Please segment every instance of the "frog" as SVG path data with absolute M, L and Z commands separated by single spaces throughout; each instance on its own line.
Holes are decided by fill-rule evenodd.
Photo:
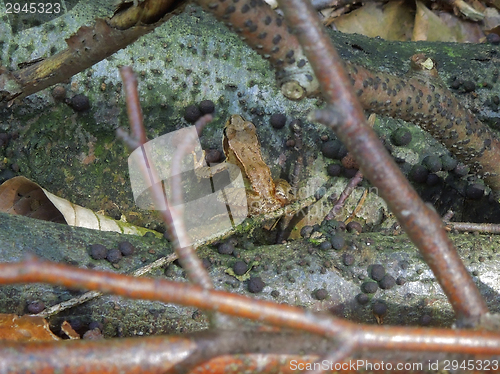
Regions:
M 291 203 L 293 195 L 291 186 L 286 180 L 279 178 L 273 180 L 270 169 L 262 159 L 261 148 L 257 135 L 256 126 L 250 121 L 246 121 L 240 114 L 234 114 L 229 118 L 224 127 L 222 144 L 226 160 L 211 167 L 203 167 L 204 157 L 198 160 L 194 154 L 195 172 L 198 177 L 208 178 L 224 170 L 228 170 L 228 163 L 235 165 L 240 169 L 245 184 L 245 188 L 248 212 L 248 216 L 252 216 L 269 213 Z M 231 201 L 231 205 L 239 203 L 231 200 L 232 192 L 225 188 L 226 196 Z M 235 194 L 241 205 L 241 194 Z M 231 180 L 235 179 L 231 175 Z

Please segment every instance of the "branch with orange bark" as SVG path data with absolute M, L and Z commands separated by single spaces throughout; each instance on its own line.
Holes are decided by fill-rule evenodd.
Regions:
M 19 263 L 0 264 L 0 283 L 5 284 L 42 282 L 66 287 L 93 290 L 114 294 L 129 298 L 145 299 L 196 307 L 204 310 L 218 312 L 238 317 L 248 318 L 268 324 L 284 328 L 289 328 L 322 336 L 332 341 L 348 342 L 352 344 L 352 351 L 348 353 L 373 351 L 378 353 L 381 360 L 391 350 L 429 353 L 434 352 L 467 354 L 488 356 L 500 355 L 500 334 L 484 331 L 396 327 L 383 327 L 362 325 L 326 315 L 272 302 L 252 299 L 223 291 L 205 289 L 199 286 L 159 279 L 137 278 L 113 273 L 81 269 L 66 265 L 50 263 L 32 258 Z M 21 352 L 28 347 L 30 351 L 38 349 L 43 351 L 45 347 L 32 343 L 17 346 Z M 61 344 L 61 349 L 65 351 L 70 344 Z M 137 346 L 141 346 L 141 339 L 135 339 Z

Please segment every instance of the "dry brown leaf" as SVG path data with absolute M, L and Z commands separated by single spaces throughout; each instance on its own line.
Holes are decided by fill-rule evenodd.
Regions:
M 457 42 L 464 43 L 480 43 L 485 36 L 481 28 L 481 24 L 476 22 L 467 21 L 460 18 L 448 12 L 439 12 L 438 15 L 441 20 L 449 29 L 452 34 L 455 38 Z
M 435 14 L 419 1 L 416 1 L 417 10 L 415 18 L 415 23 L 413 31 L 412 41 L 431 41 L 456 42 L 456 39 L 443 21 Z
M 412 9 L 403 1 L 394 1 L 383 6 L 378 3 L 368 3 L 362 7 L 348 14 L 338 17 L 334 23 L 338 30 L 347 33 L 357 33 L 372 37 L 378 36 L 387 40 L 393 40 L 404 41 L 409 39 L 413 24 Z
M 80 339 L 80 335 L 73 329 L 69 322 L 65 321 L 61 324 L 61 330 L 68 336 L 70 340 L 76 340 Z
M 50 331 L 48 323 L 44 318 L 35 316 L 19 316 L 12 314 L 0 314 L 0 340 L 6 340 L 19 342 L 38 341 L 51 341 L 62 340 L 55 335 Z
M 8 213 L 16 215 L 20 215 L 60 223 L 65 223 L 71 226 L 75 226 L 82 227 L 104 231 L 112 231 L 126 234 L 143 235 L 147 232 L 151 232 L 158 236 L 162 234 L 144 228 L 135 226 L 122 221 L 118 221 L 106 216 L 98 214 L 88 209 L 72 203 L 67 200 L 54 195 L 41 187 L 37 184 L 22 176 L 18 176 L 10 179 L 0 185 L 0 212 Z
M 483 22 L 484 22 L 484 30 L 488 32 L 491 32 L 500 26 L 500 14 L 498 10 L 494 8 L 487 8 L 484 12 L 485 18 Z

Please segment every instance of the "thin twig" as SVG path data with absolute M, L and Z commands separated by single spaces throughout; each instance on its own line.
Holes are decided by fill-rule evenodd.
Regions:
M 144 147 L 142 150 L 144 160 L 139 164 L 144 180 L 151 181 L 151 194 L 155 206 L 166 225 L 171 238 L 173 247 L 179 258 L 181 265 L 186 271 L 188 278 L 191 282 L 201 285 L 206 288 L 213 288 L 212 282 L 200 259 L 196 255 L 192 246 L 186 246 L 182 247 L 180 244 L 187 236 L 184 225 L 179 223 L 182 222 L 182 213 L 179 209 L 179 205 L 182 207 L 180 191 L 180 183 L 174 169 L 180 162 L 187 147 L 186 145 L 193 140 L 190 139 L 180 145 L 173 161 L 172 173 L 171 178 L 173 185 L 172 191 L 177 207 L 169 206 L 161 184 L 155 182 L 160 180 L 154 165 L 149 164 Z M 142 120 L 142 112 L 137 91 L 137 81 L 131 67 L 121 67 L 120 72 L 123 78 L 130 124 L 133 133 L 133 137 L 143 147 L 147 139 Z M 204 116 L 198 120 L 197 127 L 200 127 L 211 119 L 211 116 Z M 180 175 L 179 171 L 176 172 Z
M 445 353 L 456 353 L 488 356 L 500 354 L 500 334 L 483 331 L 402 327 L 363 325 L 323 314 L 315 313 L 300 308 L 268 301 L 252 299 L 244 296 L 223 291 L 211 290 L 187 283 L 181 283 L 155 278 L 137 278 L 114 273 L 83 269 L 67 265 L 51 263 L 32 258 L 23 262 L 0 264 L 0 284 L 31 283 L 46 283 L 71 288 L 81 288 L 116 294 L 123 297 L 159 301 L 167 303 L 173 303 L 255 320 L 277 326 L 305 331 L 331 339 L 340 338 L 343 344 L 352 343 L 357 351 L 385 351 L 395 349 L 404 351 L 421 352 L 439 351 Z
M 103 295 L 103 293 L 98 291 L 89 291 L 80 296 L 71 299 L 52 306 L 45 309 L 41 312 L 34 315 L 46 318 L 55 315 L 63 311 L 77 306 L 94 299 L 99 297 Z M 154 270 L 165 266 L 173 262 L 179 257 L 175 253 L 168 256 L 162 257 L 151 263 L 134 271 L 131 275 L 135 277 L 139 277 L 144 275 Z
M 359 183 L 363 180 L 363 175 L 359 170 L 352 179 L 351 179 L 342 192 L 334 206 L 326 216 L 325 219 L 330 220 L 334 219 L 341 210 L 343 208 L 344 204 L 347 199 L 355 189 Z
M 363 174 L 378 188 L 381 195 L 395 214 L 407 234 L 420 251 L 448 298 L 458 318 L 458 325 L 470 326 L 477 323 L 481 315 L 489 312 L 486 303 L 461 260 L 443 228 L 441 218 L 423 202 L 389 155 L 374 132 L 366 123 L 362 108 L 355 95 L 349 78 L 337 53 L 311 5 L 303 0 L 278 0 L 288 23 L 295 31 L 310 63 L 318 79 L 324 99 L 331 107 L 327 110 L 316 112 L 316 120 L 331 127 L 353 155 L 360 166 Z
M 446 222 L 446 227 L 450 229 L 465 232 L 475 232 L 495 234 L 500 234 L 500 224 L 477 223 L 463 222 Z

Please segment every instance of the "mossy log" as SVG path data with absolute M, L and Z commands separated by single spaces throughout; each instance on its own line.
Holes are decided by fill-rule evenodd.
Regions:
M 215 120 L 205 129 L 201 139 L 203 148 L 221 149 L 222 128 L 229 115 L 239 113 L 257 125 L 265 160 L 275 177 L 287 177 L 298 157 L 297 151 L 284 145 L 292 135 L 291 129 L 276 130 L 269 125 L 269 115 L 278 112 L 302 120 L 304 172 L 299 186 L 309 194 L 326 183 L 333 184 L 338 195 L 348 181 L 344 178 L 329 180 L 325 167 L 332 161 L 320 156 L 321 137 L 336 138 L 331 131 L 306 121 L 308 113 L 323 103 L 313 97 L 294 103 L 282 96 L 270 65 L 198 6 L 189 5 L 183 14 L 172 18 L 152 33 L 60 85 L 65 89 L 66 99 L 61 100 L 46 89 L 0 110 L 0 131 L 11 135 L 8 144 L 0 148 L 0 182 L 16 174 L 28 177 L 46 189 L 75 203 L 119 219 L 123 215 L 132 223 L 155 229 L 163 227 L 153 212 L 144 212 L 135 206 L 128 179 L 127 152 L 115 135 L 117 126 L 128 126 L 118 66 L 131 65 L 138 74 L 140 95 L 149 139 L 188 125 L 183 116 L 186 106 L 208 99 L 216 104 Z M 417 325 L 423 315 L 431 315 L 433 325 L 449 326 L 453 319 L 452 311 L 428 268 L 405 236 L 391 237 L 376 232 L 348 238 L 349 249 L 322 252 L 310 242 L 298 241 L 284 245 L 258 247 L 252 250 L 239 250 L 237 256 L 256 264 L 251 274 L 261 277 L 267 285 L 260 297 L 331 312 L 354 320 L 375 323 L 369 304 L 361 307 L 355 298 L 371 264 L 382 263 L 394 278 L 403 277 L 407 283 L 388 290 L 378 290 L 373 298 L 387 301 L 389 309 L 383 323 Z M 498 47 L 487 45 L 462 45 L 450 43 L 398 43 L 332 32 L 332 37 L 345 60 L 401 75 L 408 69 L 410 55 L 423 52 L 437 61 L 441 78 L 448 85 L 457 77 L 475 83 L 473 95 L 460 88 L 452 91 L 488 125 L 499 125 L 500 113 L 492 98 L 500 93 Z M 120 235 L 67 227 L 23 218 L 0 215 L 0 261 L 18 261 L 27 250 L 50 260 L 123 272 L 131 271 L 170 252 L 166 242 L 148 238 L 124 238 Z M 132 301 L 106 296 L 52 318 L 54 326 L 63 318 L 88 322 L 95 319 L 105 322 L 105 334 L 109 336 L 188 331 L 206 327 L 206 322 L 197 311 L 152 302 Z M 4 24 L 2 66 L 17 70 L 17 64 L 53 54 L 65 48 L 64 39 L 95 18 L 109 15 L 110 9 L 102 9 L 95 3 L 80 2 L 60 17 L 24 29 L 7 17 Z M 455 180 L 445 173 L 437 186 L 416 185 L 422 195 L 442 212 L 454 208 L 457 219 L 494 222 L 500 217 L 498 204 L 487 197 L 473 202 L 465 197 L 466 180 Z M 498 313 L 497 237 L 462 235 L 453 236 L 467 267 L 471 269 L 492 311 Z M 449 154 L 442 146 L 420 128 L 396 119 L 378 118 L 375 130 L 387 140 L 394 129 L 407 125 L 414 137 L 409 146 L 393 148 L 393 155 L 406 161 L 401 167 L 405 173 L 428 154 Z M 1 311 L 23 314 L 28 300 L 41 300 L 50 305 L 70 298 L 79 292 L 39 285 L 1 287 Z M 200 257 L 210 259 L 212 276 L 218 287 L 246 293 L 246 284 L 225 273 L 237 259 L 233 256 L 222 256 L 212 247 L 199 249 Z M 96 262 L 88 256 L 89 245 L 99 242 L 111 247 L 121 240 L 129 240 L 138 246 L 140 255 L 122 260 L 119 271 L 104 261 Z M 368 205 L 374 209 L 356 217 L 370 226 L 393 224 L 382 203 L 375 195 Z M 77 93 L 89 97 L 90 109 L 79 113 L 71 107 L 72 99 Z M 183 280 L 182 270 L 172 264 L 166 272 L 172 279 Z M 314 299 L 315 289 L 327 289 L 327 300 Z M 351 267 L 344 264 L 344 253 L 353 254 L 355 261 Z M 163 268 L 151 275 L 165 277 Z
M 373 303 L 382 302 L 387 305 L 387 313 L 383 318 L 383 324 L 412 325 L 429 324 L 433 326 L 450 326 L 454 319 L 451 308 L 429 268 L 405 235 L 393 236 L 379 233 L 356 235 L 345 234 L 346 244 L 342 250 L 322 250 L 307 240 L 300 240 L 284 245 L 249 247 L 244 238 L 240 238 L 232 255 L 222 255 L 212 246 L 200 248 L 198 254 L 207 264 L 216 289 L 240 293 L 249 296 L 302 307 L 317 311 L 326 311 L 351 320 L 367 323 L 377 323 L 372 311 Z M 41 258 L 82 267 L 125 273 L 129 273 L 171 253 L 170 245 L 166 240 L 90 230 L 30 219 L 23 217 L 0 214 L 0 262 L 18 261 L 28 254 L 33 254 Z M 51 317 L 51 324 L 56 328 L 64 319 L 72 321 L 83 332 L 93 320 L 103 323 L 106 336 L 123 336 L 186 332 L 207 328 L 207 321 L 203 314 L 194 309 L 149 301 L 124 299 L 120 297 L 105 295 Z M 458 234 L 452 237 L 466 266 L 471 272 L 481 292 L 487 301 L 491 312 L 500 312 L 498 300 L 500 255 L 497 250 L 500 239 L 494 236 Z M 32 301 L 41 301 L 50 306 L 80 295 L 84 292 L 37 284 L 0 286 L 0 313 L 27 314 L 27 304 Z M 119 242 L 126 240 L 138 248 L 134 255 L 125 257 L 115 267 L 105 260 L 95 260 L 90 257 L 90 244 L 100 243 L 109 248 L 116 248 Z M 387 289 L 381 288 L 381 282 L 375 287 L 376 293 L 368 295 L 368 302 L 362 306 L 357 295 L 362 293 L 363 283 L 374 282 L 370 277 L 373 264 L 382 264 L 389 275 L 398 281 Z M 184 271 L 174 263 L 146 275 L 182 282 L 186 281 Z M 249 266 L 248 276 L 240 279 L 229 273 L 237 261 L 245 261 Z M 261 292 L 252 294 L 248 290 L 249 277 L 260 277 L 266 285 Z

